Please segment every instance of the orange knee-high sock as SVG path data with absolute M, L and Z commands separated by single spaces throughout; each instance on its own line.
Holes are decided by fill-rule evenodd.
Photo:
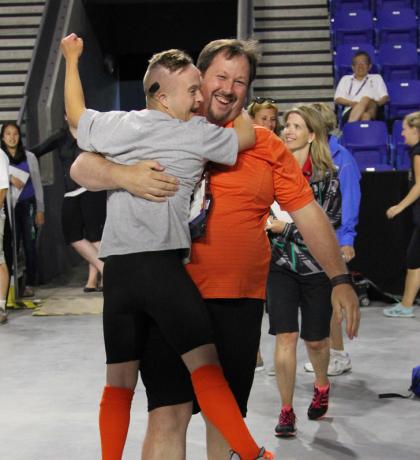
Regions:
M 240 455 L 242 460 L 255 460 L 259 452 L 259 448 L 253 439 L 247 428 L 235 399 L 223 374 L 222 368 L 217 365 L 206 365 L 195 370 L 191 375 L 192 382 L 197 399 L 203 413 L 210 422 L 216 427 L 226 440 L 232 449 Z
M 127 435 L 130 419 L 131 404 L 134 393 L 131 389 L 117 387 L 105 386 L 103 391 L 102 398 L 100 405 L 99 420 L 102 454 L 102 460 L 121 460 Z

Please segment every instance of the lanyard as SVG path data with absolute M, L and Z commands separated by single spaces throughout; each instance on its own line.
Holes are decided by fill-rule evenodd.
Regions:
M 369 77 L 367 76 L 366 76 L 362 84 L 353 96 L 357 96 L 361 91 L 367 82 Z M 351 96 L 351 94 L 353 86 L 354 77 L 352 77 L 351 82 L 350 89 L 349 87 L 348 95 Z

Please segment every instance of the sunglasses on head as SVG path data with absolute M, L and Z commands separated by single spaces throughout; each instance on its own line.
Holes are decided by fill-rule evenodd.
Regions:
M 268 103 L 275 104 L 276 102 L 276 100 L 269 98 L 261 97 L 257 97 L 252 100 L 253 103 L 262 104 L 266 102 Z

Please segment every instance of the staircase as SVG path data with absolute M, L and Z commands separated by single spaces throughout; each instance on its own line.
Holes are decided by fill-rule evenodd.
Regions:
M 0 0 L 0 125 L 5 121 L 16 121 L 18 117 L 23 98 L 24 87 L 34 48 L 38 31 L 46 1 L 18 0 Z
M 327 102 L 333 106 L 333 98 L 334 94 L 332 60 L 329 29 L 329 15 L 327 5 L 327 0 L 253 0 L 254 25 L 253 38 L 260 40 L 263 56 L 262 61 L 258 69 L 257 77 L 253 84 L 253 92 L 255 97 L 266 97 L 276 100 L 280 113 L 292 107 L 298 103 Z

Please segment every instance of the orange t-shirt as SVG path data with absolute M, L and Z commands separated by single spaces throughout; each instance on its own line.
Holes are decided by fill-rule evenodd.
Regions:
M 187 270 L 199 289 L 203 298 L 250 298 L 265 299 L 266 285 L 271 254 L 268 238 L 264 229 L 272 202 L 277 200 L 284 211 L 295 211 L 305 206 L 314 199 L 312 191 L 304 177 L 296 160 L 277 136 L 265 128 L 256 127 L 256 143 L 254 147 L 239 154 L 237 162 L 233 167 L 218 167 L 212 170 L 210 182 L 213 200 L 207 224 L 205 237 L 192 244 L 191 263 L 186 265 Z

